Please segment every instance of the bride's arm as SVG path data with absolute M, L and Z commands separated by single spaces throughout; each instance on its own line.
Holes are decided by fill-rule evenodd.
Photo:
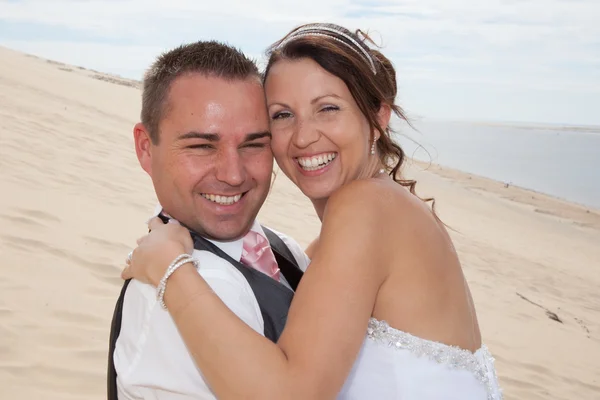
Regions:
M 386 276 L 383 248 L 378 243 L 382 236 L 381 227 L 385 225 L 384 199 L 373 194 L 372 182 L 350 184 L 330 198 L 325 215 L 318 249 L 298 288 L 290 309 L 287 324 L 278 343 L 273 343 L 247 326 L 221 302 L 191 265 L 179 269 L 168 281 L 165 301 L 189 350 L 208 382 L 219 398 L 303 399 L 328 399 L 335 398 L 347 377 L 365 336 L 377 293 Z
M 305 253 L 309 259 L 312 259 L 316 250 L 316 246 L 317 248 L 319 238 L 317 237 L 309 244 L 305 250 Z

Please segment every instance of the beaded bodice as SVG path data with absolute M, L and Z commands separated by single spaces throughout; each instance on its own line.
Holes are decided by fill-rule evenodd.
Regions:
M 494 359 L 485 344 L 474 353 L 470 351 L 441 343 L 423 339 L 393 328 L 386 322 L 371 318 L 368 325 L 367 339 L 398 350 L 406 350 L 420 358 L 425 358 L 438 364 L 444 365 L 453 370 L 462 370 L 470 372 L 477 380 L 483 384 L 486 390 L 488 400 L 500 400 L 502 396 L 498 384 L 494 364 Z

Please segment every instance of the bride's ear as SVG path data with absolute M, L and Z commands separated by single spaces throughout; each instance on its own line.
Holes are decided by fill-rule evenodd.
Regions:
M 384 130 L 388 127 L 391 117 L 391 111 L 392 113 L 391 107 L 387 104 L 381 104 L 381 105 L 377 114 L 377 119 L 380 127 Z

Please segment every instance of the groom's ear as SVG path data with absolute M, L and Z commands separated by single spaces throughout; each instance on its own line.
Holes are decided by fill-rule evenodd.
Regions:
M 152 140 L 149 133 L 146 128 L 142 123 L 138 123 L 134 126 L 133 131 L 134 141 L 136 154 L 141 167 L 146 172 L 152 177 Z

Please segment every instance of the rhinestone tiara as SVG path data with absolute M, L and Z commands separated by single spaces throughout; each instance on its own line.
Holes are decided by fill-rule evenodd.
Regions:
M 278 49 L 284 46 L 288 43 L 299 38 L 309 36 L 317 36 L 330 38 L 347 46 L 351 49 L 367 62 L 374 75 L 376 75 L 376 70 L 374 61 L 370 53 L 366 50 L 353 38 L 349 35 L 337 29 L 324 26 L 306 26 L 295 31 L 286 38 L 280 42 L 276 48 Z M 349 42 L 347 42 L 335 36 L 338 35 L 346 39 Z

